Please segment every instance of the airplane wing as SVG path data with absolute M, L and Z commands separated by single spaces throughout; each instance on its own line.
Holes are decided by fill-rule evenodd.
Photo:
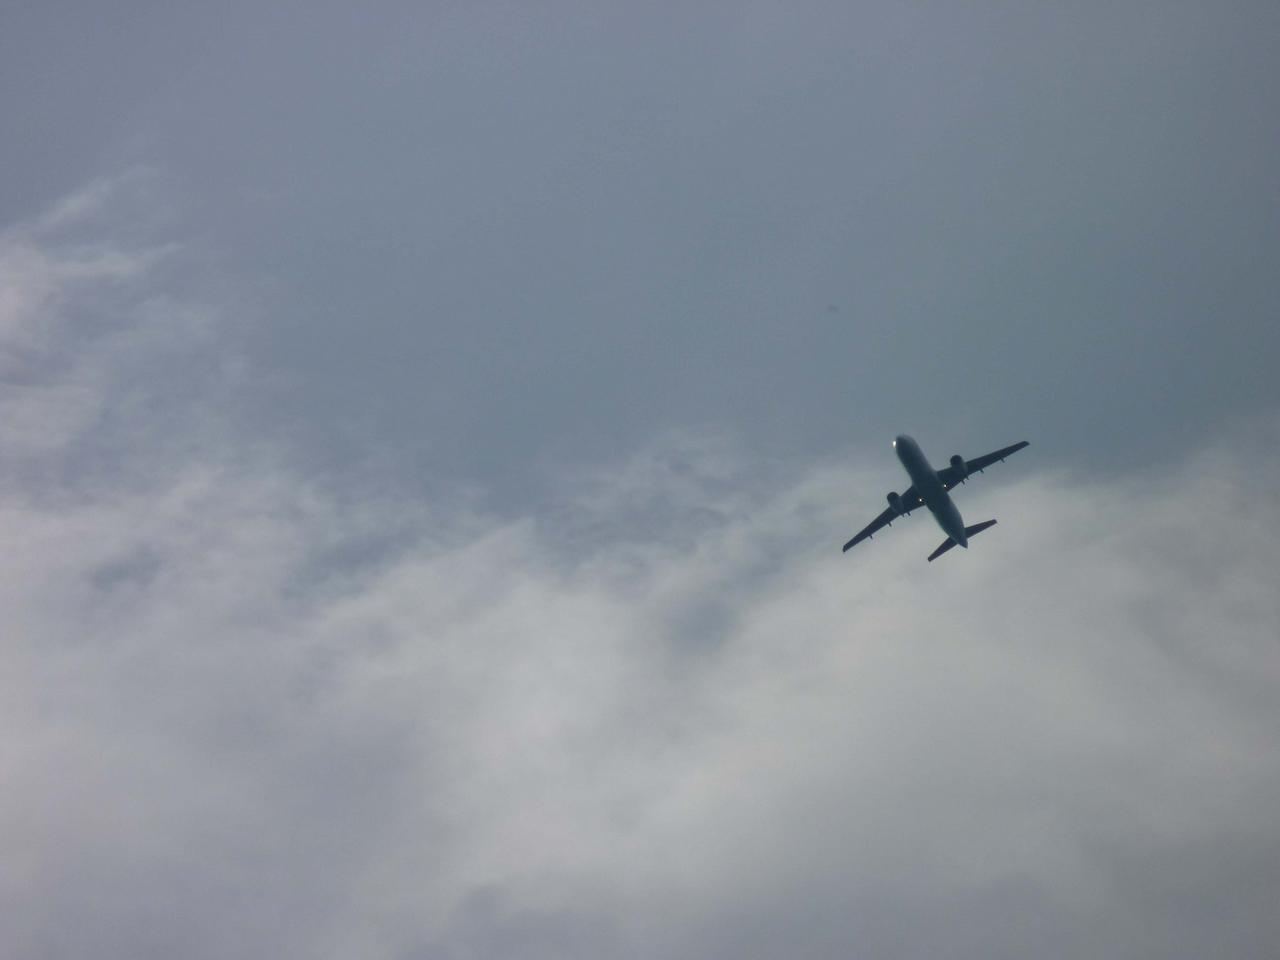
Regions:
M 843 546 L 842 551 L 847 551 L 852 547 L 866 539 L 870 538 L 898 517 L 892 507 L 887 507 L 882 513 Z M 901 494 L 903 510 L 902 517 L 906 515 L 923 504 L 913 485 Z
M 982 472 L 985 468 L 1028 446 L 1029 441 L 1022 441 L 966 462 L 967 471 L 969 475 Z M 954 468 L 950 466 L 938 471 L 938 476 L 944 487 L 949 490 L 964 479 Z

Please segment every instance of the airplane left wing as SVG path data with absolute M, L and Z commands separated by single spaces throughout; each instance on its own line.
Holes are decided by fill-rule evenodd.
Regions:
M 887 507 L 882 513 L 843 546 L 842 552 L 846 552 L 852 547 L 875 534 L 888 525 L 899 516 L 892 507 Z M 912 486 L 901 494 L 901 498 L 903 509 L 901 516 L 905 516 L 921 505 L 922 501 Z
M 1029 441 L 1022 441 L 966 462 L 967 475 L 978 473 L 995 463 L 1001 461 L 1029 445 Z M 949 490 L 964 479 L 954 468 L 950 466 L 938 471 L 938 477 L 944 487 Z

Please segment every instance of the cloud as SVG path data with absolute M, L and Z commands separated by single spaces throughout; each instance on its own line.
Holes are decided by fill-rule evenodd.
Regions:
M 137 485 L 191 451 L 208 448 L 205 459 L 214 459 L 226 444 L 212 435 L 230 426 L 244 371 L 238 348 L 245 322 L 227 311 L 233 297 L 216 309 L 205 293 L 224 287 L 207 253 L 167 237 L 178 215 L 162 177 L 142 167 L 94 182 L 33 221 L 7 225 L 0 235 L 0 436 L 11 479 L 29 490 L 71 487 L 91 476 L 98 486 L 127 477 Z
M 1230 443 L 1194 454 L 1169 474 L 1100 482 L 1036 470 L 1036 447 L 960 491 L 966 518 L 1002 520 L 969 550 L 924 563 L 941 535 L 922 517 L 843 557 L 837 546 L 879 506 L 887 465 L 827 463 L 768 469 L 705 437 L 683 436 L 562 487 L 562 502 L 547 512 L 508 520 L 390 496 L 343 496 L 319 488 L 240 429 L 209 428 L 226 382 L 208 377 L 186 396 L 149 382 L 148 370 L 174 356 L 172 339 L 155 333 L 157 299 L 203 321 L 190 366 L 235 367 L 226 305 L 185 300 L 160 260 L 103 247 L 94 256 L 129 269 L 78 273 L 33 230 L 5 234 L 21 327 L 55 329 L 34 361 L 43 389 L 97 411 L 69 426 L 51 409 L 10 394 L 35 441 L 0 466 L 0 764 L 3 770 L 0 885 L 9 951 L 25 957 L 771 957 L 1268 955 L 1280 935 L 1273 907 L 1280 892 L 1277 601 L 1272 570 L 1280 513 L 1268 489 L 1278 466 L 1274 442 Z M 134 395 L 178 396 L 173 409 L 131 405 L 120 452 L 155 469 L 48 488 L 29 483 L 83 463 L 86 429 Z M 71 345 L 55 330 L 121 279 L 110 335 Z M 182 422 L 201 424 L 199 448 L 169 442 Z M 67 203 L 57 223 L 74 234 L 77 203 Z

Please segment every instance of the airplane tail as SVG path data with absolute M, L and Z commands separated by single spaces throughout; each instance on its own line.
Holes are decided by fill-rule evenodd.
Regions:
M 964 528 L 966 538 L 970 538 L 974 536 L 978 533 L 996 524 L 996 519 L 990 520 Z M 929 556 L 928 561 L 933 561 L 956 545 L 956 541 L 949 537 Z

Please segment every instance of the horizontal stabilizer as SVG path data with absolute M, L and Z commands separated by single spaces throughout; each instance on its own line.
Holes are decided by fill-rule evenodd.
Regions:
M 952 538 L 947 538 L 927 559 L 931 562 L 956 545 L 956 541 Z
M 996 524 L 997 520 L 993 519 L 972 526 L 966 527 L 965 532 L 966 538 L 973 537 L 978 533 Z M 956 545 L 956 541 L 952 538 L 948 538 L 927 558 L 930 562 L 936 559 Z

